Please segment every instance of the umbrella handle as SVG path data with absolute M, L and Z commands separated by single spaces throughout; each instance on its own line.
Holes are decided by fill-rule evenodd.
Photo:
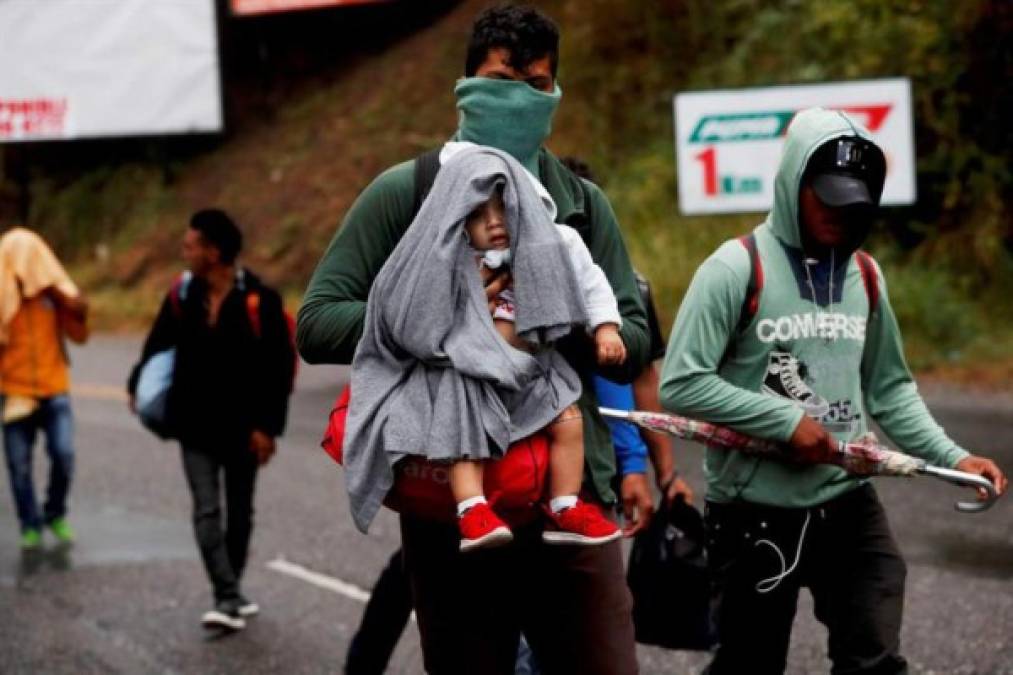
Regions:
M 985 490 L 988 496 L 985 500 L 973 502 L 957 501 L 954 506 L 957 511 L 965 513 L 981 512 L 990 508 L 1000 496 L 992 483 L 984 477 L 966 472 L 929 465 L 925 465 L 918 469 L 919 473 L 932 476 L 958 486 L 978 488 Z
M 599 407 L 599 412 L 603 417 L 621 420 L 629 421 L 631 416 L 629 411 L 610 408 L 603 407 Z

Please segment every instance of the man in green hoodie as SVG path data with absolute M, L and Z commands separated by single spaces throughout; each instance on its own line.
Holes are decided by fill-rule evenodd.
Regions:
M 932 463 L 986 476 L 1002 491 L 1007 479 L 992 461 L 971 455 L 949 439 L 928 413 L 905 362 L 899 330 L 879 267 L 858 249 L 869 231 L 885 180 L 885 157 L 863 128 L 843 113 L 816 108 L 800 112 L 790 126 L 775 183 L 775 205 L 765 221 L 747 238 L 725 242 L 697 271 L 675 321 L 662 373 L 661 400 L 669 410 L 727 426 L 755 437 L 783 442 L 802 456 L 866 434 L 873 419 L 899 447 Z M 797 465 L 709 448 L 706 454 L 708 547 L 714 580 L 720 646 L 709 669 L 709 674 L 783 673 L 799 588 L 806 585 L 814 597 L 816 617 L 829 628 L 829 653 L 834 673 L 904 673 L 907 665 L 898 650 L 906 569 L 871 483 L 828 465 Z
M 466 556 L 459 555 L 457 527 L 401 514 L 404 557 L 418 619 L 426 669 L 429 673 L 512 673 L 521 629 L 546 672 L 621 675 L 637 672 L 631 610 L 633 605 L 626 585 L 619 541 L 597 547 L 543 547 L 538 524 L 514 529 L 515 541 L 509 546 Z M 508 5 L 485 10 L 476 20 L 467 51 L 465 75 L 455 87 L 460 124 L 453 140 L 492 146 L 511 154 L 539 179 L 557 205 L 557 221 L 576 228 L 607 277 L 618 301 L 627 356 L 624 366 L 602 370 L 611 379 L 628 382 L 645 366 L 648 349 L 646 317 L 629 259 L 609 203 L 597 186 L 574 175 L 543 147 L 561 94 L 556 78 L 559 35 L 552 21 L 533 8 Z M 367 297 L 373 280 L 412 221 L 434 173 L 423 168 L 437 156 L 429 153 L 386 170 L 359 195 L 314 273 L 298 316 L 297 342 L 301 355 L 310 363 L 350 363 L 362 333 Z M 592 344 L 576 331 L 556 346 L 581 376 L 584 392 L 579 402 L 584 418 L 585 464 L 584 496 L 610 511 L 617 502 L 615 456 L 607 427 L 597 411 L 591 378 L 597 369 Z M 618 482 L 626 515 L 644 518 L 652 506 L 645 474 L 635 472 Z M 487 297 L 494 298 L 509 281 L 502 274 L 487 281 Z

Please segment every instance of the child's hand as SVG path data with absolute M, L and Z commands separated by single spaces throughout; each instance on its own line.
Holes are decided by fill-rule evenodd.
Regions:
M 604 324 L 596 328 L 594 334 L 598 363 L 602 365 L 617 365 L 623 363 L 626 359 L 626 349 L 615 324 Z
M 495 312 L 497 296 L 504 290 L 509 287 L 512 280 L 510 273 L 506 269 L 494 270 L 484 267 L 479 270 L 484 287 L 490 314 Z

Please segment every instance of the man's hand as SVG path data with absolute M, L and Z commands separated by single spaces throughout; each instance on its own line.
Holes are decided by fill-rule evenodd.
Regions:
M 620 489 L 625 523 L 623 530 L 624 536 L 630 537 L 647 528 L 654 510 L 653 500 L 648 482 L 645 473 L 631 473 L 623 476 Z
M 483 267 L 479 270 L 485 288 L 485 292 L 490 313 L 491 314 L 495 311 L 496 297 L 504 290 L 508 288 L 512 280 L 509 272 L 504 269 L 494 270 Z
M 594 338 L 598 363 L 602 365 L 620 365 L 626 360 L 626 348 L 615 324 L 608 323 L 600 325 L 595 329 Z
M 657 482 L 658 488 L 662 495 L 663 499 L 666 504 L 671 504 L 678 496 L 682 496 L 683 500 L 688 504 L 693 503 L 694 493 L 692 489 L 673 469 L 667 476 L 658 475 Z
M 789 442 L 790 447 L 796 454 L 798 459 L 802 460 L 819 461 L 829 456 L 837 447 L 838 443 L 830 433 L 817 422 L 807 416 L 803 416 L 795 430 Z
M 991 460 L 980 456 L 971 455 L 958 462 L 954 468 L 960 471 L 981 476 L 989 480 L 994 486 L 999 495 L 1003 494 L 1008 486 L 1007 478 L 999 467 Z M 985 501 L 988 497 L 987 492 L 978 488 L 978 501 Z
M 257 456 L 258 464 L 262 466 L 268 463 L 276 449 L 275 439 L 269 435 L 258 430 L 254 430 L 251 435 L 249 449 Z

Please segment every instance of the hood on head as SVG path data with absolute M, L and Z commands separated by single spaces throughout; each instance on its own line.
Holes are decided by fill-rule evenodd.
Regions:
M 440 154 L 441 168 L 437 174 L 433 190 L 448 184 L 446 191 L 461 195 L 452 212 L 443 206 L 443 217 L 461 226 L 448 231 L 452 236 L 461 237 L 468 214 L 488 200 L 496 190 L 502 190 L 505 224 L 509 234 L 511 251 L 515 251 L 518 243 L 517 225 L 521 219 L 543 219 L 551 225 L 555 211 L 555 205 L 538 181 L 519 161 L 507 152 L 490 146 L 484 146 L 466 142 L 452 142 L 446 144 Z M 520 192 L 531 192 L 536 194 L 527 203 L 541 204 L 544 208 L 539 208 L 536 213 L 521 213 L 523 206 Z M 428 198 L 419 213 L 425 210 Z
M 782 242 L 793 248 L 801 249 L 801 225 L 799 217 L 799 194 L 806 167 L 813 153 L 827 141 L 846 136 L 859 137 L 872 141 L 869 131 L 844 112 L 816 107 L 803 110 L 796 114 L 787 131 L 783 152 L 775 180 L 774 205 L 767 219 L 768 226 Z

